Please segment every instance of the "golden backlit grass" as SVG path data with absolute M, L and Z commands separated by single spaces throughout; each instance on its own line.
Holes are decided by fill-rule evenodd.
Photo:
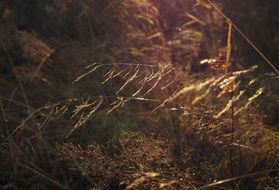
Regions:
M 245 189 L 246 185 L 261 188 L 276 188 L 276 179 L 271 172 L 277 172 L 278 138 L 277 132 L 266 128 L 263 122 L 264 115 L 255 101 L 267 93 L 265 84 L 259 82 L 264 76 L 257 76 L 257 66 L 238 69 L 237 65 L 231 69 L 231 32 L 225 32 L 224 22 L 208 1 L 197 1 L 186 10 L 180 9 L 180 18 L 186 21 L 168 36 L 167 31 L 159 22 L 160 10 L 150 1 L 145 0 L 139 1 L 133 0 L 91 1 L 87 0 L 74 5 L 83 7 L 78 17 L 74 17 L 72 21 L 78 32 L 76 40 L 58 47 L 52 47 L 35 35 L 21 32 L 19 45 L 24 56 L 36 63 L 30 70 L 28 65 L 21 64 L 1 80 L 1 184 L 3 188 L 43 188 L 57 189 L 106 188 L 126 187 L 126 189 L 196 189 L 209 187 Z M 189 64 L 209 64 L 203 74 L 188 75 Z M 205 57 L 201 51 L 206 51 L 209 56 Z M 209 33 L 211 37 L 205 36 L 204 30 Z M 6 54 L 10 55 L 6 49 L 2 42 Z M 123 134 L 123 130 L 130 131 Z

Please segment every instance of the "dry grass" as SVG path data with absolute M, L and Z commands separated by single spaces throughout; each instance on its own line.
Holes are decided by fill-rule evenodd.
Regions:
M 184 0 L 178 1 L 186 6 L 178 7 L 170 2 L 173 9 L 165 9 L 159 6 L 156 1 L 116 0 L 109 1 L 97 0 L 87 0 L 80 2 L 76 1 L 71 4 L 63 4 L 63 12 L 68 15 L 75 30 L 75 40 L 65 43 L 58 40 L 47 44 L 36 35 L 25 32 L 17 32 L 19 41 L 0 30 L 1 50 L 12 69 L 0 79 L 0 88 L 1 134 L 0 138 L 1 152 L 0 161 L 1 165 L 0 180 L 1 188 L 24 189 L 70 189 L 93 188 L 116 189 L 215 189 L 278 188 L 278 132 L 266 127 L 263 121 L 265 115 L 256 102 L 268 94 L 268 86 L 263 81 L 269 74 L 259 75 L 257 66 L 244 68 L 234 63 L 231 51 L 233 45 L 231 41 L 233 24 L 228 21 L 229 33 L 225 32 L 225 23 L 212 3 L 205 1 Z M 203 74 L 188 75 L 188 71 L 200 63 L 198 69 L 207 68 Z M 23 63 L 30 61 L 29 65 L 20 63 L 12 53 L 17 51 L 21 49 Z M 177 10 L 177 24 L 171 23 L 167 15 L 172 15 Z M 10 31 L 16 31 L 10 26 Z
M 114 145 L 101 146 L 94 144 L 90 145 L 84 149 L 70 144 L 58 145 L 55 150 L 56 154 L 60 160 L 64 161 L 73 171 L 80 171 L 84 175 L 88 177 L 92 184 L 93 188 L 108 188 L 113 188 L 113 182 L 117 179 L 115 186 L 119 185 L 120 181 L 128 189 L 178 189 L 176 188 L 192 189 L 195 182 L 191 175 L 191 171 L 187 169 L 186 164 L 181 159 L 179 163 L 172 155 L 170 150 L 171 144 L 167 139 L 149 137 L 139 133 L 127 133 L 122 135 L 120 140 L 121 148 Z

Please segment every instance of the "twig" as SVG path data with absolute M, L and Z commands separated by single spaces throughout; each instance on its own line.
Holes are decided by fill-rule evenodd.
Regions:
M 251 177 L 254 176 L 268 173 L 272 172 L 276 172 L 279 171 L 279 169 L 272 169 L 268 170 L 265 170 L 257 172 L 244 175 L 240 176 L 238 176 L 231 178 L 218 181 L 201 187 L 197 188 L 198 190 L 209 189 L 211 188 L 219 185 L 228 183 L 234 181 L 247 177 Z
M 229 149 L 230 168 L 231 177 L 232 176 L 234 175 L 233 167 L 233 150 L 232 145 L 234 141 L 234 135 L 235 131 L 234 126 L 235 125 L 234 118 L 234 82 L 232 82 L 231 85 L 231 102 L 232 100 L 231 109 L 231 137 Z M 231 56 L 231 49 L 232 47 L 231 42 L 232 28 L 232 24 L 231 20 L 227 20 L 229 28 L 228 31 L 227 47 L 226 62 L 227 67 L 226 68 L 226 75 L 227 73 L 227 69 L 229 68 Z M 231 72 L 233 72 L 232 65 L 231 68 Z
M 221 15 L 227 20 L 225 21 L 230 21 L 233 28 L 235 28 L 237 31 L 245 40 L 259 55 L 263 58 L 276 73 L 278 75 L 279 75 L 279 71 L 272 63 L 262 52 L 262 51 L 258 49 L 256 45 L 243 33 L 236 24 L 233 24 L 235 23 L 231 21 L 231 19 L 224 14 L 211 0 L 207 0 L 214 9 Z
M 25 164 L 21 163 L 21 165 L 30 171 L 45 179 L 59 187 L 63 189 L 67 189 L 67 188 L 57 181 L 48 176 L 44 171 L 39 171 L 39 169 L 36 169 L 29 166 Z

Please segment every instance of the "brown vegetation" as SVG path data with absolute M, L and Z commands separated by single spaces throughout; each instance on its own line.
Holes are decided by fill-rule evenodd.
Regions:
M 33 19 L 28 28 L 17 28 L 12 20 L 16 15 L 4 0 L 0 3 L 1 17 L 0 42 L 0 164 L 0 188 L 5 189 L 275 189 L 279 188 L 278 170 L 279 138 L 276 110 L 273 117 L 271 109 L 277 110 L 278 100 L 276 82 L 278 83 L 278 71 L 272 63 L 222 11 L 224 5 L 205 0 L 176 0 L 172 1 L 142 0 L 100 0 L 66 1 L 41 1 L 35 5 L 36 11 L 33 16 L 38 16 L 38 10 L 46 11 L 41 24 L 36 24 Z M 262 59 L 273 73 L 262 71 L 262 64 L 244 64 L 239 61 L 243 54 L 236 58 L 237 46 L 233 40 L 236 34 L 242 36 L 244 40 Z M 51 17 L 59 14 L 61 23 Z M 28 18 L 32 19 L 32 11 L 28 10 Z M 57 24 L 57 31 L 52 30 Z

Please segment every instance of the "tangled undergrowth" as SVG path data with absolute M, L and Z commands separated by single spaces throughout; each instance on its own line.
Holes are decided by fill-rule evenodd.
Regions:
M 186 134 L 187 141 L 182 150 L 171 140 L 157 136 L 145 134 L 140 132 L 126 133 L 122 135 L 118 144 L 109 142 L 105 145 L 99 145 L 94 143 L 82 149 L 79 145 L 67 144 L 63 144 L 56 146 L 54 152 L 58 159 L 73 172 L 79 173 L 87 179 L 87 187 L 102 189 L 208 189 L 202 184 L 211 184 L 213 188 L 228 189 L 233 181 L 227 181 L 223 183 L 213 183 L 230 176 L 227 156 L 219 152 L 226 152 L 228 148 L 224 138 L 217 134 L 213 134 L 213 130 L 210 126 L 205 128 L 196 128 Z M 261 189 L 270 188 L 278 189 L 278 178 L 276 175 L 276 171 L 266 176 L 264 172 L 257 175 L 265 177 L 263 178 L 256 178 L 252 175 L 245 176 L 241 171 L 249 171 L 250 174 L 265 168 L 275 168 L 278 163 L 273 163 L 274 157 L 279 151 L 261 149 L 263 143 L 269 142 L 271 146 L 278 146 L 278 141 L 271 142 L 266 132 L 255 132 L 256 127 L 250 127 L 250 129 L 240 132 L 242 137 L 234 146 L 235 156 L 234 155 L 235 163 L 234 167 L 235 173 L 242 177 L 237 178 L 239 188 L 257 188 Z M 251 142 L 255 142 L 253 147 L 248 146 Z M 250 139 L 243 138 L 246 134 Z M 247 133 L 252 131 L 253 136 Z M 260 184 L 256 181 L 261 179 Z M 200 133 L 205 133 L 202 137 Z M 222 129 L 225 130 L 223 125 Z
M 276 105 L 278 105 L 276 67 L 273 73 L 264 73 L 260 65 L 236 63 L 232 38 L 237 29 L 233 22 L 222 18 L 222 5 L 206 0 L 176 0 L 170 1 L 144 0 L 100 0 L 66 1 L 40 1 L 47 20 L 42 27 L 34 26 L 25 31 L 17 30 L 11 21 L 13 14 L 10 8 L 1 7 L 2 11 L 1 23 L 8 31 L 0 30 L 0 73 L 0 109 L 1 113 L 0 128 L 1 162 L 0 183 L 2 189 L 278 189 L 278 167 L 279 143 L 278 127 L 267 125 L 266 115 L 272 118 L 272 125 L 276 119 Z M 61 16 L 60 24 L 53 18 L 53 14 Z M 50 27 L 58 26 L 56 33 Z M 271 99 L 274 103 L 266 103 Z M 274 114 L 268 111 L 274 109 Z
M 92 186 L 98 189 L 111 189 L 116 188 L 122 184 L 123 188 L 132 189 L 171 189 L 184 188 L 189 189 L 193 186 L 189 168 L 187 169 L 186 164 L 181 159 L 179 163 L 171 154 L 170 147 L 170 143 L 167 139 L 148 137 L 139 133 L 126 133 L 121 136 L 120 142 L 121 146 L 118 146 L 114 144 L 109 144 L 106 146 L 100 146 L 96 144 L 92 144 L 84 149 L 70 144 L 59 145 L 55 150 L 57 156 L 67 164 L 72 170 L 82 172 L 82 175 L 87 176 L 90 181 Z

